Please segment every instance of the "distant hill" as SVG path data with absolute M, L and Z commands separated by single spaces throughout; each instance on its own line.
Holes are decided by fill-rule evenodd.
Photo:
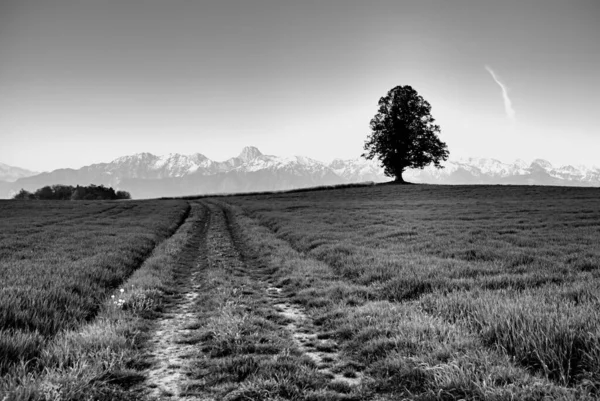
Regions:
M 324 163 L 304 156 L 282 157 L 262 154 L 256 147 L 244 147 L 239 155 L 222 162 L 214 161 L 199 153 L 189 155 L 173 154 L 158 156 L 148 153 L 141 153 L 118 158 L 109 163 L 94 164 L 77 169 L 60 169 L 44 173 L 21 177 L 12 182 L 0 182 L 0 198 L 8 198 L 22 188 L 29 191 L 48 185 L 60 184 L 67 185 L 104 185 L 128 191 L 135 199 L 185 195 L 279 190 L 370 181 L 379 182 L 389 181 L 377 163 L 359 158 L 346 160 L 336 159 L 330 163 Z M 537 159 L 529 164 L 521 160 L 508 164 L 493 159 L 469 158 L 446 162 L 444 169 L 439 170 L 430 166 L 422 170 L 408 170 L 404 176 L 407 181 L 422 183 L 455 184 L 510 184 L 533 185 L 600 186 L 600 169 L 581 166 L 570 166 L 554 167 L 548 161 Z
M 7 198 L 11 196 L 14 192 L 14 182 L 21 178 L 32 176 L 39 173 L 25 169 L 0 163 L 0 199 Z
M 0 181 L 5 182 L 13 182 L 20 178 L 27 177 L 38 174 L 39 173 L 18 167 L 11 166 L 1 163 L 0 164 Z

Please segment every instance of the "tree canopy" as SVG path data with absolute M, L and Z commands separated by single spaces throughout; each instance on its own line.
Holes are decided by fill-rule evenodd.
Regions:
M 423 168 L 432 163 L 438 168 L 443 168 L 440 163 L 447 160 L 449 154 L 446 144 L 439 139 L 437 135 L 441 131 L 439 125 L 434 124 L 435 120 L 431 115 L 431 105 L 409 85 L 393 87 L 385 96 L 380 98 L 378 111 L 370 123 L 371 132 L 364 145 L 365 152 L 362 156 L 368 159 L 378 158 L 386 175 L 394 178 L 398 182 L 404 182 L 402 175 L 407 168 Z
M 116 191 L 111 187 L 97 186 L 93 184 L 89 186 L 77 186 L 59 185 L 45 186 L 32 193 L 22 189 L 12 199 L 29 200 L 104 200 L 131 199 L 131 195 L 125 191 Z

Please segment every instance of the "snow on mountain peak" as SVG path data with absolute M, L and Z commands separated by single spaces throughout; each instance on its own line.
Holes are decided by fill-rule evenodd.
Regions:
M 279 169 L 292 170 L 300 169 L 306 171 L 317 171 L 328 170 L 328 168 L 322 163 L 318 161 L 304 156 L 282 157 L 263 155 L 262 154 L 253 159 L 245 162 L 236 168 L 237 171 L 255 172 L 262 170 L 275 170 Z
M 518 167 L 518 168 L 523 169 L 527 168 L 529 165 L 524 160 L 520 159 L 516 159 L 514 163 L 513 164 Z
M 154 161 L 160 157 L 147 152 L 137 153 L 132 155 L 122 156 L 115 159 L 110 164 L 119 164 L 136 162 L 147 162 L 150 160 Z
M 322 163 L 316 160 L 312 159 L 308 157 L 302 156 L 294 156 L 295 161 L 300 164 L 307 165 L 309 165 L 322 164 Z
M 536 164 L 546 170 L 552 169 L 553 168 L 552 164 L 548 161 L 543 159 L 536 159 L 532 162 L 530 167 L 535 167 Z
M 206 156 L 200 153 L 195 153 L 189 156 L 190 158 L 191 159 L 198 163 L 201 163 L 206 161 L 209 160 Z
M 302 186 L 372 181 L 377 182 L 388 181 L 392 178 L 384 176 L 384 170 L 378 160 L 366 160 L 361 157 L 350 159 L 335 159 L 328 164 L 303 156 L 281 157 L 262 154 L 256 147 L 248 146 L 243 148 L 239 156 L 222 162 L 214 161 L 199 153 L 184 155 L 175 153 L 159 156 L 149 153 L 141 153 L 120 157 L 109 163 L 99 163 L 84 167 L 65 178 L 71 172 L 48 173 L 36 181 L 31 181 L 31 189 L 46 183 L 52 184 L 59 180 L 69 183 L 77 183 L 83 180 L 111 186 L 118 185 L 125 180 L 157 180 L 189 177 L 176 185 L 195 185 L 206 177 L 222 175 L 234 181 L 237 174 L 244 175 L 245 179 L 259 179 L 270 182 L 268 188 L 290 188 Z M 471 158 L 452 159 L 442 164 L 446 168 L 439 170 L 430 165 L 422 169 L 406 169 L 404 178 L 414 182 L 452 184 L 513 184 L 580 185 L 593 186 L 600 185 L 600 168 L 568 165 L 554 168 L 551 163 L 542 159 L 537 159 L 530 163 L 520 160 L 510 163 L 504 163 L 496 159 L 471 157 Z M 0 164 L 0 181 L 8 181 L 3 173 L 8 167 Z M 247 183 L 246 190 L 258 189 Z M 220 189 L 228 188 L 229 183 Z
M 255 159 L 263 155 L 259 150 L 258 148 L 251 146 L 247 146 L 242 149 L 242 150 L 238 157 L 240 159 L 244 162 L 247 162 Z
M 378 160 L 368 160 L 358 156 L 357 158 L 345 160 L 341 159 L 334 159 L 328 166 L 337 174 L 349 182 L 363 182 L 368 181 L 381 182 L 390 180 L 383 174 L 383 170 Z

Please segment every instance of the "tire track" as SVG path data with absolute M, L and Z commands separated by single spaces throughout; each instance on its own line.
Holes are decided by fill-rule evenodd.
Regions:
M 353 387 L 361 384 L 363 376 L 360 372 L 353 371 L 344 371 L 339 368 L 343 363 L 338 344 L 324 333 L 319 332 L 313 320 L 302 306 L 294 303 L 285 293 L 283 289 L 269 284 L 269 279 L 274 271 L 261 264 L 260 259 L 255 253 L 244 244 L 242 239 L 236 230 L 233 216 L 226 208 L 220 205 L 212 206 L 211 213 L 217 213 L 222 214 L 225 221 L 226 231 L 220 236 L 223 240 L 220 245 L 230 249 L 224 252 L 236 255 L 235 271 L 247 275 L 249 279 L 259 282 L 263 288 L 273 309 L 288 323 L 282 326 L 289 334 L 300 351 L 314 362 L 320 372 L 330 377 L 332 381 L 342 382 Z M 225 246 L 228 242 L 232 245 Z
M 344 374 L 339 372 L 335 369 L 336 365 L 340 365 L 342 362 L 338 344 L 317 331 L 313 319 L 308 316 L 304 308 L 291 302 L 289 299 L 282 295 L 282 288 L 271 286 L 266 289 L 269 297 L 272 301 L 278 313 L 290 322 L 283 327 L 291 334 L 298 349 L 315 362 L 319 370 L 336 381 L 343 382 L 352 386 L 356 386 L 361 384 L 363 376 L 361 373 L 354 371 L 349 371 Z
M 347 377 L 335 369 L 342 363 L 337 344 L 331 339 L 321 337 L 315 325 L 303 308 L 293 303 L 281 288 L 273 287 L 269 283 L 275 270 L 272 266 L 265 266 L 254 251 L 246 246 L 236 226 L 235 219 L 225 207 L 217 202 L 201 201 L 207 213 L 200 222 L 196 233 L 186 246 L 180 257 L 181 270 L 191 270 L 188 287 L 182 292 L 182 299 L 159 319 L 152 343 L 154 365 L 147 373 L 148 397 L 155 400 L 171 400 L 214 399 L 213 387 L 202 377 L 211 375 L 210 371 L 201 372 L 207 358 L 201 342 L 203 328 L 199 316 L 205 294 L 213 284 L 210 280 L 216 270 L 225 282 L 234 283 L 236 299 L 226 300 L 242 307 L 251 307 L 259 296 L 267 307 L 280 315 L 278 333 L 286 332 L 296 349 L 313 361 L 318 371 L 326 381 L 341 382 L 350 386 L 360 385 L 362 376 Z
M 146 372 L 150 399 L 173 400 L 185 399 L 180 396 L 182 385 L 185 381 L 184 368 L 186 361 L 195 351 L 194 345 L 182 342 L 181 338 L 190 332 L 191 324 L 196 320 L 192 310 L 194 304 L 199 295 L 200 283 L 200 275 L 206 266 L 206 235 L 210 222 L 210 214 L 206 213 L 195 225 L 192 236 L 181 253 L 178 262 L 178 271 L 190 271 L 188 287 L 183 290 L 181 299 L 167 312 L 160 317 L 156 324 L 157 328 L 150 343 L 152 347 L 153 367 Z M 200 213 L 200 206 L 194 204 L 191 214 Z

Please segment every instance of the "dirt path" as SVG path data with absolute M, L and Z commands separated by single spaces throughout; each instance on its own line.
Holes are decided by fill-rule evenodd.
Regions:
M 183 370 L 187 358 L 194 353 L 194 346 L 182 342 L 181 338 L 190 332 L 191 325 L 195 320 L 192 308 L 198 296 L 199 278 L 206 262 L 203 256 L 206 250 L 206 232 L 209 225 L 210 217 L 207 213 L 204 219 L 200 220 L 194 230 L 194 234 L 186 246 L 179 259 L 180 271 L 191 270 L 188 283 L 180 299 L 164 314 L 157 320 L 157 328 L 150 343 L 152 348 L 153 365 L 147 372 L 147 385 L 150 399 L 169 400 L 175 400 L 186 399 L 180 397 L 181 385 L 184 381 Z M 192 213 L 199 213 L 200 206 L 194 205 Z
M 185 372 L 190 372 L 189 363 L 195 360 L 197 364 L 203 357 L 201 344 L 186 340 L 194 338 L 199 327 L 197 301 L 201 291 L 206 291 L 209 278 L 202 271 L 218 271 L 240 290 L 235 296 L 238 305 L 249 305 L 253 302 L 244 293 L 252 289 L 258 289 L 266 306 L 281 316 L 278 332 L 287 332 L 299 351 L 314 361 L 318 370 L 332 381 L 339 381 L 351 386 L 359 385 L 362 378 L 359 373 L 346 371 L 341 368 L 343 362 L 336 343 L 322 334 L 301 306 L 293 303 L 281 288 L 271 286 L 268 281 L 274 269 L 262 265 L 256 254 L 243 243 L 230 216 L 218 203 L 203 202 L 207 210 L 207 214 L 196 231 L 197 233 L 187 246 L 179 261 L 190 270 L 189 283 L 180 300 L 157 321 L 157 328 L 152 341 L 153 366 L 147 373 L 148 394 L 151 399 L 163 400 L 210 399 L 209 393 L 202 389 L 203 378 L 196 376 L 193 381 Z
M 287 319 L 289 322 L 285 327 L 291 334 L 297 347 L 306 355 L 315 362 L 320 371 L 330 376 L 333 380 L 347 383 L 352 386 L 359 385 L 362 381 L 362 374 L 353 370 L 339 372 L 336 368 L 340 366 L 342 360 L 337 343 L 333 340 L 325 338 L 319 333 L 314 324 L 313 319 L 308 316 L 304 309 L 299 305 L 291 303 L 289 299 L 281 295 L 283 290 L 278 287 L 271 286 L 266 289 L 268 296 L 272 299 L 277 312 Z
M 223 209 L 212 206 L 213 217 L 217 213 L 223 216 L 224 220 L 220 225 L 225 227 L 221 229 L 219 246 L 223 249 L 221 253 L 235 256 L 234 264 L 238 266 L 236 270 L 248 276 L 251 280 L 258 281 L 264 289 L 274 310 L 282 316 L 288 323 L 281 326 L 284 330 L 288 331 L 298 349 L 315 362 L 321 372 L 329 376 L 334 381 L 340 381 L 352 386 L 360 385 L 362 378 L 362 374 L 353 370 L 344 370 L 339 368 L 343 364 L 338 345 L 334 340 L 319 332 L 311 317 L 306 312 L 302 306 L 292 302 L 282 289 L 268 284 L 266 280 L 267 276 L 263 270 L 252 265 L 256 258 L 251 249 L 247 249 L 236 233 L 229 216 Z

